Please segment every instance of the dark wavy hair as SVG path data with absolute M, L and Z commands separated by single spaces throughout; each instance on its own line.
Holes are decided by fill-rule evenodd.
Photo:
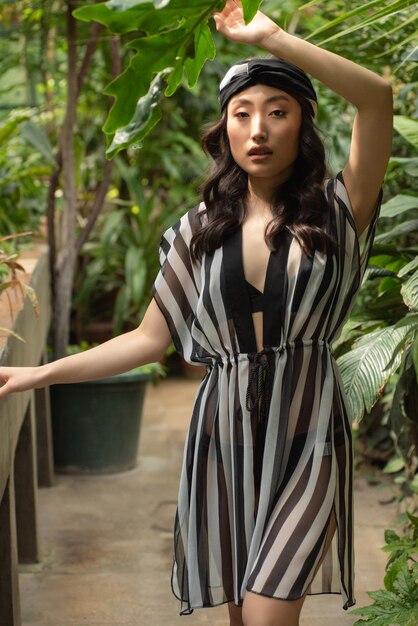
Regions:
M 271 251 L 277 250 L 275 244 L 278 234 L 285 229 L 295 237 L 305 253 L 312 257 L 316 249 L 321 252 L 332 253 L 336 251 L 336 243 L 322 228 L 326 222 L 330 209 L 324 194 L 323 185 L 326 174 L 325 153 L 323 144 L 316 131 L 310 105 L 305 99 L 295 96 L 303 110 L 299 140 L 299 151 L 290 177 L 277 189 L 272 208 L 273 218 L 266 227 L 265 241 Z M 191 240 L 191 253 L 194 261 L 202 259 L 203 253 L 213 254 L 216 249 L 221 246 L 224 240 L 239 228 L 245 219 L 248 188 L 248 175 L 233 159 L 227 134 L 227 110 L 225 109 L 218 121 L 207 129 L 201 140 L 202 148 L 214 161 L 213 169 L 201 188 L 205 208 L 201 213 L 201 225 L 203 216 L 207 216 L 207 223 L 201 226 L 194 234 Z

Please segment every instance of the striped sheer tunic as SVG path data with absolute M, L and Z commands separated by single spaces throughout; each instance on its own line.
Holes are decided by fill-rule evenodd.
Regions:
M 206 372 L 198 388 L 185 445 L 174 533 L 173 593 L 180 599 L 182 615 L 197 609 L 232 601 L 241 606 L 246 589 L 273 598 L 292 600 L 309 593 L 342 593 L 344 609 L 354 604 L 353 581 L 353 475 L 351 426 L 344 394 L 331 347 L 348 316 L 360 286 L 370 252 L 381 198 L 377 204 L 373 222 L 358 239 L 349 201 L 341 173 L 334 179 L 327 179 L 324 190 L 331 210 L 324 227 L 339 245 L 334 256 L 317 252 L 312 256 L 305 255 L 294 238 L 284 230 L 268 260 L 263 301 L 263 351 L 257 351 L 251 308 L 251 295 L 245 281 L 242 254 L 242 232 L 240 228 L 211 255 L 204 255 L 201 263 L 192 264 L 189 249 L 190 239 L 200 224 L 199 213 L 204 205 L 196 206 L 163 234 L 160 250 L 161 269 L 154 283 L 153 295 L 166 320 L 177 350 L 190 364 L 206 364 Z M 326 534 L 333 512 L 338 526 L 329 550 L 324 554 Z

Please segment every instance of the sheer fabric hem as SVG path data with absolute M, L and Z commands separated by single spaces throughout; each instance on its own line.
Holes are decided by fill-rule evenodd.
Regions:
M 241 607 L 243 603 L 242 599 L 238 605 L 233 598 L 229 600 L 225 600 L 214 604 L 204 603 L 200 605 L 193 606 L 183 609 L 179 612 L 180 617 L 190 615 L 196 610 L 203 609 L 214 608 L 231 603 L 234 603 L 236 607 Z M 286 601 L 295 601 L 300 599 L 305 596 L 293 597 L 286 597 L 272 596 L 247 589 L 250 592 L 267 598 Z M 318 592 L 308 593 L 309 596 L 332 595 L 337 595 L 342 596 L 341 592 L 334 591 L 324 591 L 322 592 Z M 356 603 L 355 599 L 350 599 L 341 607 L 345 610 L 355 605 Z M 176 598 L 178 600 L 187 604 L 187 601 L 181 599 L 173 590 L 173 594 Z

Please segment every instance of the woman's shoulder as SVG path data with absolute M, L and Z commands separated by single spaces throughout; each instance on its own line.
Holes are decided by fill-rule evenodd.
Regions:
M 190 209 L 186 214 L 188 216 L 188 220 L 191 226 L 193 233 L 194 233 L 202 227 L 207 219 L 206 212 L 206 207 L 204 202 L 202 201 Z
M 167 228 L 163 234 L 164 239 L 170 240 L 180 235 L 186 242 L 189 242 L 194 233 L 202 227 L 206 218 L 205 211 L 205 203 L 200 202 L 181 215 L 172 225 Z

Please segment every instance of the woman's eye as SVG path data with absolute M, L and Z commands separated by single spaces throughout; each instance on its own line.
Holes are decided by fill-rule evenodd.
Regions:
M 284 117 L 282 116 L 286 115 L 286 111 L 280 110 L 273 110 L 271 113 L 272 116 L 279 117 Z
M 235 117 L 240 118 L 248 117 L 248 113 L 247 113 L 243 111 L 239 111 L 235 113 Z

